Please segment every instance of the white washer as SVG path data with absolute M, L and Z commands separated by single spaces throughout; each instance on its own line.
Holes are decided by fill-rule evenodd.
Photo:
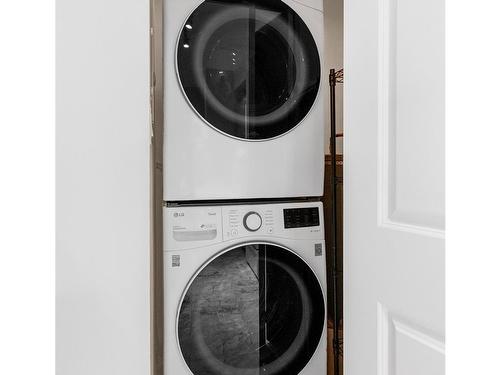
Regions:
M 165 375 L 246 375 L 253 374 L 326 375 L 326 270 L 322 203 L 313 202 L 226 206 L 182 206 L 165 208 L 165 235 Z
M 321 74 L 321 64 L 323 53 L 323 0 L 255 0 L 251 1 L 227 0 L 165 0 L 164 98 L 165 106 L 165 201 L 184 201 L 322 196 L 323 192 L 324 156 L 324 106 L 321 93 L 325 78 Z

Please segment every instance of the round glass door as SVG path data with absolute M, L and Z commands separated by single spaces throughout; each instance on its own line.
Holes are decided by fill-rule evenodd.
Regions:
M 223 0 L 206 0 L 194 11 L 184 25 L 180 35 L 177 50 L 177 65 L 180 82 L 187 98 L 196 112 L 210 125 L 227 135 L 248 140 L 262 140 L 276 137 L 286 133 L 298 125 L 311 109 L 318 93 L 320 82 L 320 59 L 313 36 L 301 18 L 287 5 L 280 0 L 253 1 Z
M 191 282 L 181 304 L 178 320 L 178 340 L 184 360 L 194 375 L 275 375 L 279 374 L 296 375 L 307 365 L 314 353 L 322 336 L 325 316 L 325 305 L 322 290 L 315 275 L 305 262 L 289 250 L 270 244 L 252 244 L 229 250 L 206 264 Z

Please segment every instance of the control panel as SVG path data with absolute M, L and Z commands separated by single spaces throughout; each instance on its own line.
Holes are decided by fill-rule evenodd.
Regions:
M 178 250 L 205 246 L 226 241 L 264 238 L 313 239 L 324 240 L 323 223 L 323 213 L 322 202 L 300 202 L 298 203 L 275 203 L 255 205 L 237 205 L 205 206 L 167 207 L 164 221 L 165 229 L 165 240 L 167 249 L 174 249 Z
M 223 207 L 223 220 L 225 228 L 224 234 L 226 238 L 232 238 L 244 236 L 254 233 L 262 233 L 273 234 L 275 225 L 273 206 L 266 206 L 260 205 L 258 206 L 239 206 Z
M 254 236 L 273 236 L 285 238 L 314 238 L 323 236 L 322 219 L 322 204 L 318 202 L 313 202 L 309 203 L 285 203 L 261 205 L 247 205 L 222 207 L 223 228 L 223 235 L 225 240 Z

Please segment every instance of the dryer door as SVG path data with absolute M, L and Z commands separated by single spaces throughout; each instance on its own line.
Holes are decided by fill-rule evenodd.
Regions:
M 180 34 L 177 49 L 177 65 L 180 82 L 185 94 L 195 111 L 209 124 L 218 130 L 230 136 L 248 140 L 262 140 L 277 137 L 286 133 L 299 124 L 311 109 L 318 93 L 320 82 L 320 59 L 313 36 L 301 18 L 287 5 L 279 0 L 242 1 L 234 0 L 206 0 L 188 18 Z
M 289 250 L 275 245 L 261 243 L 241 246 L 224 252 L 207 263 L 192 280 L 186 291 L 180 306 L 177 329 L 179 346 L 186 364 L 194 375 L 233 375 L 278 374 L 297 375 L 306 366 L 314 354 L 323 333 L 325 314 L 325 305 L 321 286 L 314 273 L 304 261 Z

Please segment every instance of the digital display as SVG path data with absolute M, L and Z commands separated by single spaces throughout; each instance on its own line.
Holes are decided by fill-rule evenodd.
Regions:
M 285 229 L 294 228 L 320 226 L 319 207 L 312 207 L 310 208 L 304 208 L 284 209 L 284 223 Z

